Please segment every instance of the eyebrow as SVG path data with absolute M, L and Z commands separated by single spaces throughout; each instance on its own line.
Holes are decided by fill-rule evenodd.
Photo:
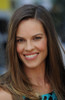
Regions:
M 33 37 L 39 35 L 43 35 L 43 33 L 40 33 L 33 35 Z
M 43 33 L 39 33 L 32 36 L 33 37 L 34 37 L 38 35 L 43 35 Z M 23 38 L 25 37 L 17 36 L 15 37 L 18 38 Z

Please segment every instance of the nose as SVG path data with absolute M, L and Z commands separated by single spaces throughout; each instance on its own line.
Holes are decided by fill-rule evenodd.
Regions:
M 25 50 L 28 51 L 32 51 L 34 48 L 33 42 L 32 44 L 31 41 L 27 41 L 26 45 L 25 46 Z

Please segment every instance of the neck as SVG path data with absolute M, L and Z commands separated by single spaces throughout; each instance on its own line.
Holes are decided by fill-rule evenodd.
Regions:
M 25 67 L 25 69 L 24 69 L 27 76 L 32 84 L 32 87 L 35 93 L 37 93 L 41 95 L 42 94 L 50 93 L 52 90 L 51 86 L 50 85 L 50 84 L 46 78 L 45 73 L 45 63 L 41 65 L 34 68 L 31 68 Z
M 40 66 L 33 68 L 24 67 L 26 68 L 24 69 L 27 76 L 32 84 L 36 86 L 42 86 L 43 82 L 44 84 L 45 78 L 45 63 Z

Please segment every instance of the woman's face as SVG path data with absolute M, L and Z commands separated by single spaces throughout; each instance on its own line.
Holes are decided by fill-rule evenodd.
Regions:
M 43 65 L 45 63 L 47 55 L 47 39 L 45 31 L 40 21 L 39 21 L 35 19 L 29 19 L 21 21 L 18 27 L 16 35 L 16 43 L 17 45 L 16 46 L 18 55 L 20 59 L 24 64 L 25 66 L 29 68 L 33 68 Z

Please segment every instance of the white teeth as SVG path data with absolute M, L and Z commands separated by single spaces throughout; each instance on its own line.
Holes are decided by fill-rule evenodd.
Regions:
M 25 55 L 26 58 L 32 58 L 36 56 L 38 54 L 33 54 L 35 55 Z

